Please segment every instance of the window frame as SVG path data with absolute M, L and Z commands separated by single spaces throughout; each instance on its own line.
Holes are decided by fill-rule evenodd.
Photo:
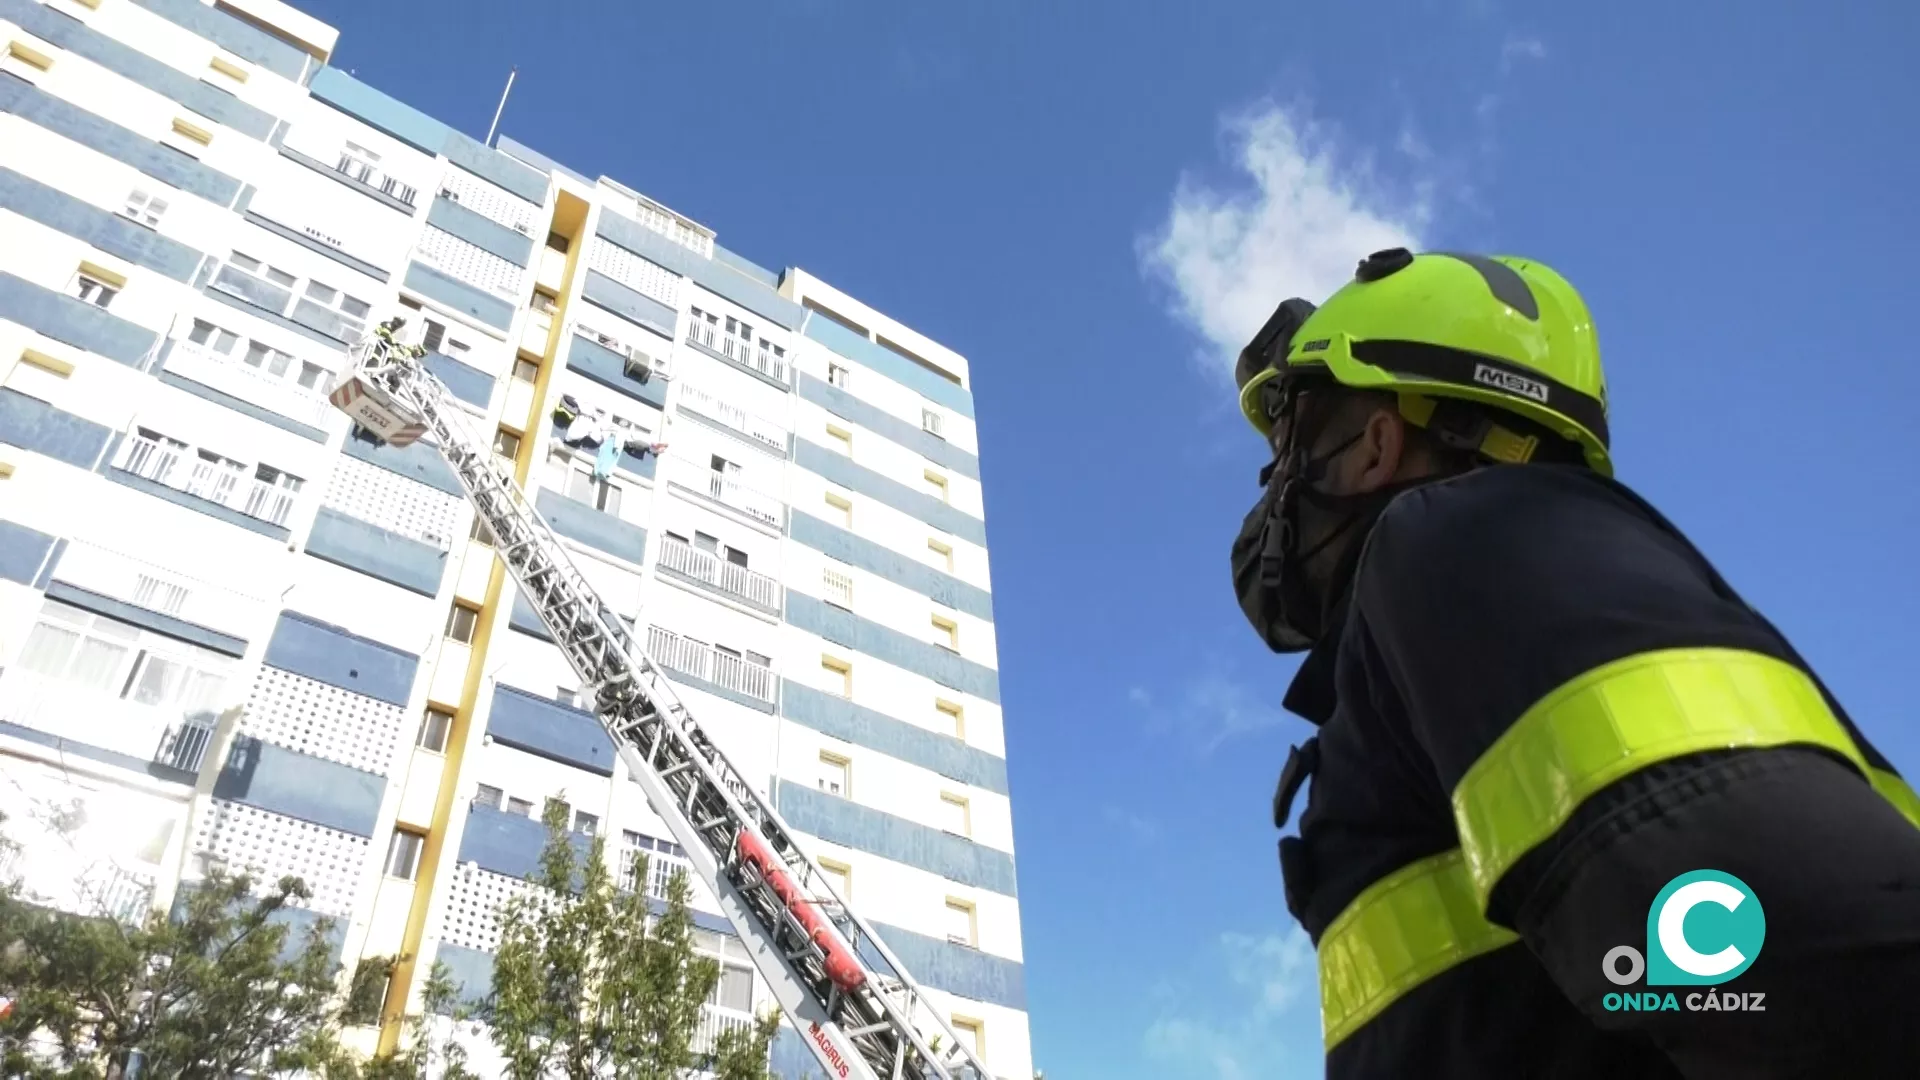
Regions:
M 942 789 L 939 793 L 939 800 L 942 805 L 942 814 L 946 815 L 958 809 L 962 831 L 957 832 L 947 827 L 943 820 L 942 829 L 952 835 L 967 839 L 972 839 L 971 824 L 971 808 L 970 799 L 966 796 Z
M 817 758 L 818 773 L 816 779 L 817 789 L 831 795 L 851 801 L 852 760 L 849 756 L 826 749 L 820 749 Z M 828 788 L 829 774 L 831 770 L 837 770 L 839 791 L 835 791 Z
M 978 914 L 977 905 L 963 898 L 948 896 L 944 899 L 945 918 L 949 920 L 963 914 L 967 920 L 967 930 L 963 938 L 956 939 L 951 923 L 943 928 L 943 936 L 948 943 L 974 949 L 978 949 Z
M 429 704 L 422 712 L 416 735 L 415 747 L 431 753 L 444 755 L 455 719 L 454 713 Z M 437 738 L 429 739 L 436 730 L 435 720 L 438 720 L 437 731 Z
M 448 619 L 442 635 L 449 640 L 471 646 L 477 633 L 481 614 L 479 609 L 456 600 L 450 607 Z M 456 636 L 455 629 L 459 622 L 462 612 L 468 617 L 468 624 L 465 631 L 467 636 L 463 638 Z
M 837 695 L 847 700 L 853 700 L 853 667 L 851 661 L 828 654 L 821 654 L 821 669 L 831 673 L 840 680 L 841 689 Z
M 416 830 L 396 825 L 391 834 L 389 848 L 383 863 L 383 875 L 389 878 L 408 881 L 417 881 L 419 871 L 428 837 Z M 395 873 L 395 861 L 405 850 L 407 864 L 405 872 Z

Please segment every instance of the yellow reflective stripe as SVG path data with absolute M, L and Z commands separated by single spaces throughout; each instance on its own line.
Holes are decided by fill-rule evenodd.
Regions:
M 1480 911 L 1496 883 L 1525 853 L 1560 829 L 1584 800 L 1624 776 L 1671 757 L 1715 749 L 1807 744 L 1828 748 L 1852 760 L 1864 775 L 1869 770 L 1854 744 L 1808 675 L 1788 663 L 1752 652 L 1712 648 L 1657 651 L 1633 656 L 1595 669 L 1558 688 L 1527 711 L 1468 770 L 1454 790 L 1451 806 Z
M 1874 789 L 1889 801 L 1914 825 L 1920 826 L 1920 797 L 1905 780 L 1893 772 L 1870 767 L 1867 771 L 1868 778 Z
M 1481 915 L 1459 848 L 1409 864 L 1375 882 L 1351 901 L 1320 938 L 1319 955 L 1324 1041 L 1330 1049 L 1417 985 L 1459 963 L 1517 940 L 1515 933 L 1488 923 Z

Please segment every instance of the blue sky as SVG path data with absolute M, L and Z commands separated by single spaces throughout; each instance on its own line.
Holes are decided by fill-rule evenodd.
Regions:
M 1920 736 L 1904 674 L 1919 648 L 1913 412 L 1920 390 L 1909 318 L 1917 226 L 1910 179 L 1919 174 L 1920 8 L 1892 3 L 1793 13 L 1780 4 L 1563 5 L 1549 17 L 1490 0 L 1344 5 L 1108 2 L 563 4 L 544 22 L 525 3 L 301 1 L 344 31 L 336 63 L 445 121 L 482 136 L 510 64 L 521 69 L 501 130 L 588 175 L 608 174 L 718 229 L 720 242 L 774 269 L 797 263 L 970 357 L 981 424 L 1036 1059 L 1053 1079 L 1318 1077 L 1314 958 L 1285 915 L 1266 808 L 1281 759 L 1305 729 L 1276 708 L 1293 663 L 1263 653 L 1228 592 L 1226 548 L 1253 496 L 1262 448 L 1232 411 L 1225 359 L 1286 294 L 1321 297 L 1385 241 L 1529 254 L 1564 270 L 1590 299 L 1610 369 L 1618 472 L 1692 535 L 1732 582 L 1783 627 L 1896 765 L 1920 773 Z

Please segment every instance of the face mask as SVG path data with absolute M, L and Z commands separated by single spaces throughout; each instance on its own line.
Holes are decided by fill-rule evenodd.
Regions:
M 1310 459 L 1294 448 L 1307 440 L 1289 437 L 1288 445 L 1262 473 L 1266 491 L 1247 516 L 1232 546 L 1231 557 L 1235 591 L 1245 617 L 1274 652 L 1287 653 L 1308 649 L 1324 635 L 1328 601 L 1314 586 L 1306 569 L 1310 561 L 1354 527 L 1366 514 L 1354 504 L 1374 501 L 1372 496 L 1355 497 L 1326 495 L 1315 488 L 1329 466 L 1360 439 L 1358 432 L 1322 456 Z M 1300 550 L 1302 535 L 1301 508 L 1305 502 L 1322 511 L 1352 510 L 1343 520 L 1306 550 Z

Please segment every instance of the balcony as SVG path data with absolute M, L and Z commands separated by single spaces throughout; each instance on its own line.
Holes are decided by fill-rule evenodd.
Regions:
M 714 353 L 783 385 L 790 384 L 790 374 L 786 359 L 735 335 L 719 333 L 714 325 L 698 320 L 690 320 L 688 324 L 687 341 L 709 352 Z
M 164 366 L 165 370 L 243 401 L 260 406 L 309 427 L 324 430 L 331 406 L 317 388 L 303 388 L 289 378 L 277 377 L 234 358 L 220 354 L 183 338 L 173 341 Z
M 296 492 L 247 476 L 245 472 L 196 455 L 190 457 L 185 446 L 163 444 L 143 437 L 129 438 L 117 467 L 133 474 L 276 526 L 285 527 L 296 496 Z
M 230 636 L 243 649 L 246 638 L 260 631 L 268 609 L 267 601 L 217 584 L 187 576 L 175 570 L 86 541 L 72 540 L 61 557 L 53 576 L 58 581 Z
M 695 640 L 686 638 L 657 626 L 650 626 L 648 632 L 648 650 L 651 657 L 664 668 L 711 683 L 721 688 L 770 704 L 775 701 L 775 677 L 768 667 L 746 661 L 741 657 Z
M 784 427 L 721 400 L 704 389 L 690 385 L 683 385 L 676 406 L 682 411 L 706 418 L 746 437 L 758 445 L 785 457 L 788 451 L 788 433 Z
M 728 1009 L 713 1005 L 704 1005 L 693 1036 L 692 1047 L 696 1053 L 706 1053 L 712 1050 L 722 1032 L 730 1030 L 745 1031 L 753 1027 L 754 1019 L 751 1014 Z
M 55 679 L 15 666 L 0 678 L 0 721 L 58 735 L 61 739 L 122 754 L 146 762 L 197 773 L 211 743 L 216 717 L 209 709 L 171 710 L 121 698 L 115 693 Z
M 342 151 L 333 166 L 334 170 L 346 177 L 409 206 L 415 205 L 417 196 L 415 188 L 382 171 L 372 164 L 354 154 Z
M 683 456 L 674 456 L 675 466 L 670 482 L 684 490 L 714 501 L 775 529 L 782 527 L 786 509 L 783 500 L 743 485 L 733 474 L 713 469 Z
M 779 614 L 782 609 L 782 591 L 780 583 L 775 579 L 729 562 L 672 537 L 664 537 L 659 555 L 659 569 L 704 586 L 711 590 L 773 614 Z

